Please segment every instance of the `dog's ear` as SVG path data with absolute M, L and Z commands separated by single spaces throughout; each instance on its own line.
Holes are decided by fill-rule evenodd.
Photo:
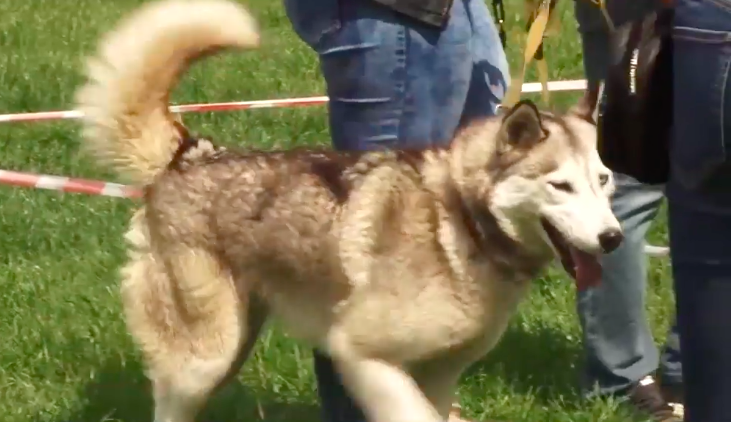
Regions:
M 590 83 L 578 103 L 568 110 L 567 114 L 572 115 L 588 122 L 594 125 L 597 125 L 598 119 L 598 106 L 603 90 L 603 83 L 597 82 L 595 83 Z
M 180 139 L 186 139 L 190 138 L 190 134 L 186 126 L 184 125 L 181 114 L 177 113 L 171 114 L 173 125 L 177 131 Z
M 545 139 L 548 135 L 548 131 L 543 127 L 539 111 L 535 104 L 529 100 L 521 100 L 504 115 L 498 138 L 498 147 L 500 152 L 504 152 L 516 148 L 522 149 L 531 147 Z

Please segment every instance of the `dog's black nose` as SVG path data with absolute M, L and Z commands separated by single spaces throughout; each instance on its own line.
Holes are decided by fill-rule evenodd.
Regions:
M 604 253 L 609 253 L 615 250 L 619 247 L 622 242 L 624 238 L 622 231 L 618 229 L 611 229 L 603 232 L 598 237 L 600 245 Z

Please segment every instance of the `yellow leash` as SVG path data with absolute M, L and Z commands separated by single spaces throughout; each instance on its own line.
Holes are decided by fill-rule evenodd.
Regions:
M 615 27 L 610 16 L 606 7 L 606 0 L 589 0 L 593 3 L 599 7 L 606 22 L 610 31 L 614 31 Z
M 539 48 L 535 57 L 536 62 L 536 66 L 538 74 L 539 80 L 542 86 L 542 98 L 545 104 L 550 104 L 550 92 L 548 88 L 548 67 L 543 49 L 543 43 L 539 47 Z
M 551 13 L 557 1 L 543 0 L 535 7 L 532 0 L 528 0 L 526 4 L 530 26 L 528 31 L 521 72 L 514 77 L 502 101 L 501 107 L 510 108 L 520 100 L 521 92 L 528 66 L 532 60 L 536 61 L 538 77 L 542 87 L 542 99 L 547 105 L 550 101 L 550 96 L 548 88 L 548 68 L 544 53 L 543 44 L 544 37 L 551 33 L 558 32 L 559 21 L 552 17 Z M 606 0 L 588 0 L 599 7 L 610 31 L 614 30 L 615 28 L 606 7 Z
M 528 32 L 524 53 L 522 69 L 518 75 L 514 77 L 506 93 L 502 103 L 502 107 L 509 108 L 516 104 L 520 99 L 522 86 L 528 66 L 535 57 L 543 41 L 544 34 L 547 27 L 550 14 L 550 0 L 542 0 L 538 8 L 538 10 Z M 547 80 L 548 82 L 547 66 L 544 66 L 545 74 L 543 76 L 539 65 L 539 76 L 543 89 L 544 101 L 548 98 Z M 541 59 L 545 62 L 541 54 Z

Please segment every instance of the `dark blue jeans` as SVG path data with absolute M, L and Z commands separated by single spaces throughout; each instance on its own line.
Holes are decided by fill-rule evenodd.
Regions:
M 683 374 L 686 391 L 685 421 L 694 422 L 731 422 L 731 108 L 731 80 L 729 73 L 731 58 L 731 0 L 678 0 L 674 33 L 675 44 L 674 71 L 674 129 L 671 152 L 672 176 L 667 189 L 671 250 L 677 297 L 677 314 L 681 342 Z
M 368 0 L 284 0 L 288 15 L 297 33 L 318 54 L 330 101 L 329 108 L 330 129 L 334 147 L 341 150 L 367 150 L 388 147 L 423 148 L 449 142 L 460 124 L 473 118 L 493 115 L 506 89 L 509 79 L 508 67 L 495 25 L 483 0 L 454 0 L 448 24 L 443 29 L 427 26 Z M 347 395 L 331 362 L 326 356 L 316 352 L 314 358 L 319 392 L 322 402 L 324 419 L 329 422 L 356 422 L 365 420 L 363 414 Z

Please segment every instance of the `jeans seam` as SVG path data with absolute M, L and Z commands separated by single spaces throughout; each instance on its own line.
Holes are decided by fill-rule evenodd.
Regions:
M 399 121 L 396 132 L 398 139 L 403 139 L 404 113 L 404 109 L 406 101 L 405 94 L 409 76 L 408 71 L 409 39 L 410 35 L 409 31 L 405 26 L 401 25 L 398 32 L 397 37 L 399 44 L 395 54 L 396 69 L 402 80 L 394 80 L 394 91 L 399 103 L 398 112 L 398 117 Z
M 677 34 L 672 37 L 676 40 L 690 41 L 707 44 L 722 44 L 727 42 L 731 39 L 728 37 L 721 39 L 716 39 L 714 40 L 707 38 L 691 36 L 692 35 L 677 35 Z
M 709 2 L 717 6 L 726 10 L 727 11 L 731 11 L 731 4 L 728 4 L 728 3 L 716 0 L 709 0 Z
M 695 32 L 696 36 L 690 33 L 697 30 L 696 29 L 689 27 L 676 27 L 673 33 L 673 40 L 692 41 L 705 44 L 723 44 L 731 41 L 731 33 L 717 34 L 706 34 L 706 37 L 700 36 L 701 33 Z M 716 37 L 711 35 L 719 35 Z
M 728 155 L 728 151 L 726 150 L 725 131 L 724 117 L 725 115 L 725 105 L 726 85 L 728 81 L 729 65 L 731 62 L 731 58 L 727 55 L 725 55 L 722 72 L 721 82 L 719 96 L 720 94 L 719 115 L 719 121 L 721 150 L 723 151 L 724 155 Z

